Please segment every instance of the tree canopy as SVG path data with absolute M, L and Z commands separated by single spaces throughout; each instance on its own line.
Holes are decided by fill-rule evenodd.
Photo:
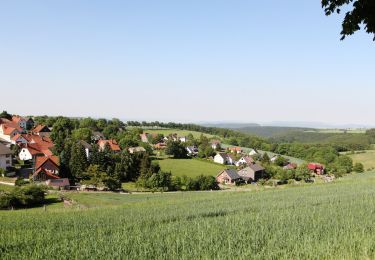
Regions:
M 344 6 L 351 5 L 352 9 L 346 12 L 342 25 L 342 29 L 341 34 L 342 35 L 341 40 L 344 40 L 346 36 L 353 35 L 356 31 L 360 31 L 362 23 L 367 33 L 371 34 L 375 33 L 375 0 L 322 0 L 322 6 L 327 16 L 328 16 L 336 12 L 336 13 L 340 14 L 341 10 Z M 373 39 L 375 42 L 375 35 Z

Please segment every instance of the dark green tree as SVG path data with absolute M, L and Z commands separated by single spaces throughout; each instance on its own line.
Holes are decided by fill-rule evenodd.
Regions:
M 73 179 L 80 179 L 83 177 L 83 173 L 85 172 L 88 165 L 86 154 L 83 146 L 79 143 L 73 143 L 71 148 L 71 152 L 69 164 L 70 171 Z
M 345 40 L 345 37 L 353 34 L 361 29 L 361 25 L 363 25 L 366 32 L 370 34 L 375 34 L 375 0 L 322 0 L 321 2 L 324 9 L 326 15 L 328 16 L 334 13 L 340 13 L 342 8 L 348 6 L 352 7 L 351 10 L 347 11 L 345 15 L 344 19 L 342 23 L 341 40 Z M 373 39 L 375 42 L 375 37 Z

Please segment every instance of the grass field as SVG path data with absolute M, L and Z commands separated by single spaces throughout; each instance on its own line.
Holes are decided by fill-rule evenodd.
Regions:
M 363 164 L 366 170 L 367 169 L 375 168 L 375 150 L 369 150 L 365 152 L 367 153 L 349 154 L 349 155 L 353 160 L 354 163 L 358 162 Z
M 183 130 L 171 129 L 145 129 L 144 132 L 151 133 L 157 133 L 162 134 L 165 136 L 169 135 L 170 134 L 177 133 L 179 137 L 180 136 L 188 136 L 190 132 L 194 137 L 194 138 L 198 138 L 200 137 L 202 133 L 200 132 Z M 213 135 L 207 134 L 202 134 L 204 135 L 209 138 L 215 137 Z
M 185 175 L 189 177 L 195 177 L 200 175 L 204 175 L 217 176 L 220 171 L 224 169 L 228 168 L 228 166 L 216 164 L 211 162 L 207 162 L 196 159 L 164 159 L 162 160 L 158 160 L 160 166 L 163 171 L 170 171 L 175 176 L 181 176 Z
M 87 193 L 73 193 L 69 195 L 79 205 L 66 209 L 59 207 L 43 209 L 8 211 L 0 211 L 0 253 L 2 259 L 114 259 L 292 259 L 375 259 L 375 239 L 373 215 L 375 208 L 375 172 L 347 177 L 334 183 L 282 189 L 274 189 L 258 192 L 196 192 L 135 195 Z

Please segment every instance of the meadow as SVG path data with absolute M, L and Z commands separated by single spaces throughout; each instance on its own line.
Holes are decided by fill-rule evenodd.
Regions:
M 329 184 L 309 184 L 293 188 L 273 189 L 257 192 L 187 192 L 131 195 L 108 193 L 69 193 L 69 197 L 75 201 L 74 205 L 68 208 L 47 207 L 46 211 L 40 208 L 30 210 L 0 211 L 0 254 L 2 259 L 92 259 L 96 258 L 141 259 L 310 259 L 375 259 L 375 225 L 373 219 L 375 208 L 375 172 L 349 176 Z
M 221 170 L 228 168 L 228 166 L 212 163 L 214 162 L 207 162 L 203 160 L 195 159 L 163 159 L 158 161 L 160 166 L 163 171 L 171 172 L 175 176 L 182 176 L 195 177 L 201 175 L 208 175 L 216 177 Z
M 365 169 L 374 169 L 375 167 L 375 150 L 368 150 L 364 152 L 366 153 L 362 153 L 348 154 L 348 156 L 352 158 L 354 163 L 358 162 L 363 164 Z

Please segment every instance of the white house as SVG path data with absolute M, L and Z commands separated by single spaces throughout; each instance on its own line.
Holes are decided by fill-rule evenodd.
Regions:
M 258 152 L 254 149 L 252 149 L 249 153 L 250 156 L 253 156 L 258 154 Z
M 12 166 L 12 151 L 7 147 L 1 143 L 0 144 L 0 168 L 5 169 Z
M 216 163 L 223 164 L 227 164 L 232 165 L 236 164 L 236 161 L 234 156 L 230 154 L 224 153 L 217 153 L 214 158 L 214 162 Z
M 34 160 L 39 154 L 39 156 L 43 156 L 44 154 L 40 151 L 37 150 L 30 147 L 24 147 L 26 148 L 22 148 L 19 154 L 19 159 L 24 161 L 29 160 Z
M 85 141 L 81 140 L 80 139 L 79 144 L 83 147 L 84 147 L 87 159 L 88 157 L 89 159 L 90 153 L 92 150 L 92 145 L 91 145 Z
M 195 146 L 190 146 L 186 147 L 186 149 L 188 153 L 189 156 L 195 156 L 197 155 L 199 151 L 197 147 Z
M 183 136 L 185 137 L 179 137 L 179 141 L 183 143 L 187 142 L 187 137 Z
M 19 134 L 19 132 L 17 128 L 9 126 L 5 124 L 1 124 L 3 125 L 0 125 L 0 138 L 1 138 L 9 142 L 11 142 L 11 139 L 18 134 Z
M 244 156 L 242 157 L 234 164 L 238 167 L 242 165 L 244 165 L 248 166 L 254 164 L 255 162 L 252 157 L 248 156 Z
M 215 150 L 220 147 L 220 141 L 216 140 L 212 140 L 211 143 L 212 150 L 213 149 Z

